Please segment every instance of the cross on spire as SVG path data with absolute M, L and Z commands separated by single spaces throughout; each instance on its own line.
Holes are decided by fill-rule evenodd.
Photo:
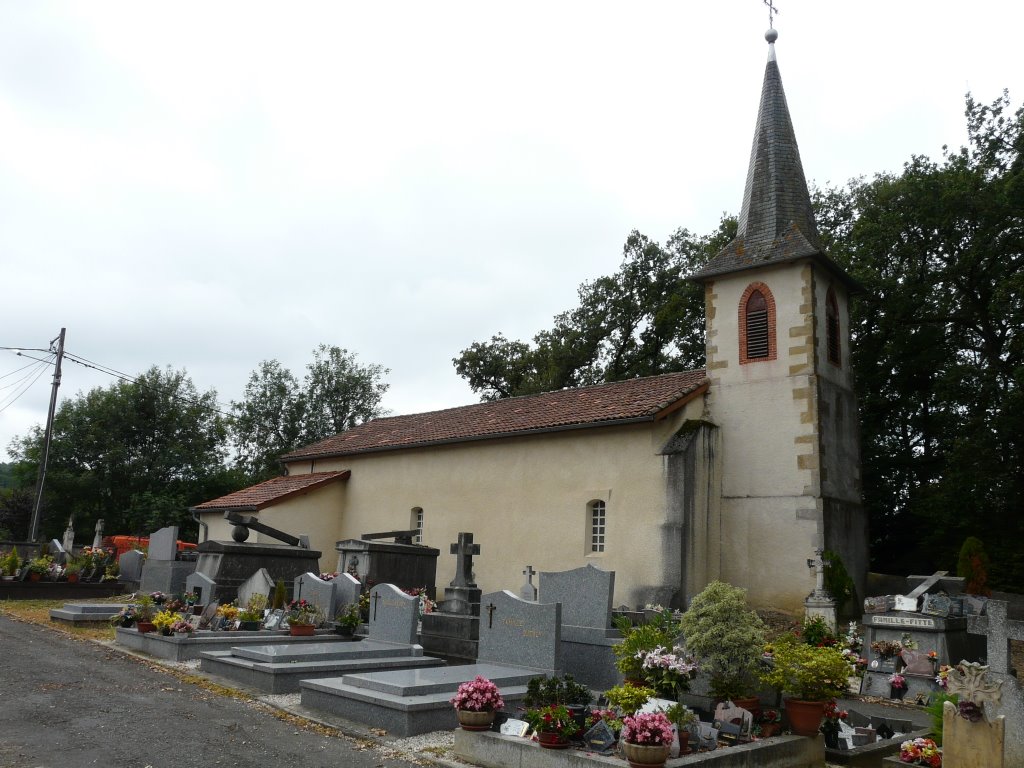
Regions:
M 457 566 L 454 580 L 449 584 L 453 587 L 475 587 L 476 585 L 473 579 L 472 556 L 480 554 L 480 544 L 473 544 L 473 533 L 461 532 L 458 535 L 458 542 L 450 544 L 450 554 L 457 555 Z
M 770 28 L 774 28 L 773 25 L 773 21 L 774 15 L 778 14 L 779 10 L 774 5 L 774 0 L 763 0 L 764 4 L 769 8 L 769 24 Z

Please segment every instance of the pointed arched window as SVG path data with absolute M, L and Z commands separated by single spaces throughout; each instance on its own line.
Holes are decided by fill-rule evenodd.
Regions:
M 834 289 L 830 287 L 826 297 L 826 340 L 828 361 L 841 367 L 841 334 L 838 305 L 835 294 Z
M 774 299 L 769 289 L 762 283 L 753 283 L 745 290 L 740 303 L 739 312 L 740 360 L 741 364 L 776 359 L 776 345 L 775 338 L 776 324 Z

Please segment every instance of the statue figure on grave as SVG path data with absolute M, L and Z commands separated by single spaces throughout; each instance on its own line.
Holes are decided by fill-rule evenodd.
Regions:
M 104 519 L 101 518 L 97 520 L 95 528 L 95 533 L 92 545 L 94 549 L 102 548 L 103 544 L 102 540 L 104 531 Z
M 63 538 L 62 546 L 65 552 L 71 553 L 73 549 L 74 541 L 73 514 L 69 518 L 66 530 L 65 530 Z

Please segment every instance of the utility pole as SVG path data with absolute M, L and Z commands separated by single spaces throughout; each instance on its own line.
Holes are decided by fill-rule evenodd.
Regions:
M 43 451 L 40 464 L 36 495 L 31 521 L 29 540 L 33 542 L 37 541 L 40 518 L 41 503 L 45 480 L 49 452 L 52 436 L 52 431 L 58 390 L 61 379 L 61 368 L 64 351 L 65 333 L 66 329 L 62 327 L 58 337 L 50 342 L 50 350 L 53 351 L 55 342 L 57 344 L 56 353 L 55 369 L 45 431 Z

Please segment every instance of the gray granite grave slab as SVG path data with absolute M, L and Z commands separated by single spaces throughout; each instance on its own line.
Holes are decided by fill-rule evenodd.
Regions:
M 186 661 L 201 658 L 202 653 L 209 651 L 225 651 L 246 645 L 290 644 L 336 642 L 341 646 L 352 642 L 325 630 L 308 637 L 290 637 L 287 632 L 251 631 L 217 631 L 201 630 L 188 635 L 164 636 L 156 632 L 140 633 L 134 628 L 120 628 L 116 629 L 115 642 L 127 648 L 144 653 L 155 658 L 176 661 Z
M 318 680 L 305 680 L 300 683 L 302 706 L 333 713 L 357 722 L 371 723 L 397 736 L 410 736 L 437 730 L 450 730 L 455 724 L 455 717 L 449 701 L 461 683 L 471 681 L 478 673 L 493 681 L 500 688 L 507 710 L 513 710 L 525 696 L 527 683 L 537 673 L 532 670 L 499 664 L 480 664 L 370 673 L 358 673 Z
M 178 528 L 175 526 L 167 526 L 151 534 L 149 538 L 148 555 L 148 560 L 157 560 L 172 561 L 176 559 L 177 548 Z
M 347 573 L 341 573 L 334 579 L 335 589 L 335 614 L 346 606 L 358 603 L 361 592 L 361 584 L 358 579 Z
M 544 604 L 525 601 L 506 590 L 485 595 L 481 599 L 481 609 L 478 659 L 481 664 L 488 662 L 531 668 L 549 674 L 560 674 L 562 668 L 560 643 L 561 631 L 561 605 L 557 603 Z
M 50 620 L 68 622 L 76 626 L 100 623 L 108 623 L 113 616 L 117 615 L 127 603 L 117 604 L 110 603 L 96 604 L 74 603 L 65 603 L 63 607 L 50 610 Z
M 336 592 L 337 586 L 334 581 L 327 581 L 320 579 L 318 575 L 308 572 L 295 578 L 293 586 L 293 599 L 304 599 L 316 606 L 328 621 L 334 618 L 335 612 Z
M 238 604 L 241 608 L 247 606 L 250 598 L 256 595 L 261 595 L 269 599 L 275 585 L 268 571 L 264 568 L 260 568 L 251 576 L 238 587 Z
M 615 577 L 615 573 L 598 569 L 592 563 L 584 567 L 558 572 L 540 572 L 539 601 L 543 603 L 562 603 L 561 618 L 563 627 L 571 626 L 604 629 L 610 628 Z
M 159 591 L 168 594 L 180 594 L 187 590 L 187 579 L 195 570 L 197 564 L 193 561 L 155 560 L 149 557 L 144 564 L 140 581 L 140 591 L 147 592 Z
M 145 557 L 144 553 L 138 550 L 129 550 L 121 555 L 118 560 L 119 566 L 120 580 L 127 581 L 136 582 L 140 581 Z
M 419 599 L 406 594 L 392 584 L 380 584 L 371 589 L 369 613 L 368 635 L 373 639 L 412 645 L 416 643 L 419 614 Z
M 422 649 L 418 646 L 409 646 L 366 639 L 361 641 L 340 643 L 336 641 L 312 643 L 254 646 L 246 646 L 233 649 L 236 657 L 264 663 L 275 664 L 317 661 L 334 658 L 342 654 L 346 658 L 422 656 Z

